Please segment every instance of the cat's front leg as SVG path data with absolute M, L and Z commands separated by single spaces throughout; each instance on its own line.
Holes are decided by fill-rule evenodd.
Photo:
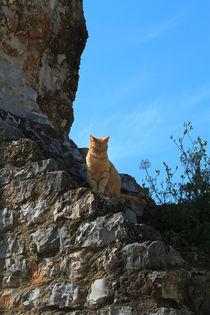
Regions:
M 101 179 L 98 185 L 98 192 L 102 194 L 104 194 L 106 186 L 107 186 L 108 181 L 108 177 L 105 177 Z
M 91 187 L 93 192 L 98 192 L 98 186 L 96 180 L 95 180 L 91 178 L 90 181 Z

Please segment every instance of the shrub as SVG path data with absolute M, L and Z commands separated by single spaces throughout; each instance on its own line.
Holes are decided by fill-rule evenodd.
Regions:
M 178 165 L 173 172 L 166 162 L 163 162 L 166 176 L 165 180 L 161 181 L 158 189 L 158 182 L 160 174 L 160 170 L 155 171 L 156 175 L 153 177 L 149 174 L 148 170 L 151 165 L 148 160 L 142 160 L 139 168 L 145 170 L 147 176 L 143 182 L 143 186 L 149 184 L 151 197 L 155 197 L 157 203 L 164 206 L 151 209 L 151 224 L 162 231 L 171 230 L 178 233 L 178 237 L 181 244 L 187 246 L 197 246 L 206 251 L 210 251 L 210 210 L 209 199 L 210 185 L 209 180 L 210 176 L 209 159 L 206 152 L 207 141 L 203 141 L 198 136 L 196 140 L 192 140 L 190 133 L 193 128 L 190 122 L 184 124 L 184 131 L 183 136 L 177 139 L 171 136 L 172 141 L 174 142 L 180 152 L 180 162 L 184 172 L 180 176 L 180 183 L 174 182 L 174 175 L 178 169 Z M 184 140 L 186 136 L 189 140 L 191 145 L 187 150 L 184 146 Z

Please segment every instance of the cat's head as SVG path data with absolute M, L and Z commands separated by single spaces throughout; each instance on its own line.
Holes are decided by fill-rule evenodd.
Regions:
M 95 151 L 99 153 L 106 152 L 108 148 L 108 141 L 110 137 L 98 138 L 93 137 L 95 136 L 90 135 L 90 148 Z

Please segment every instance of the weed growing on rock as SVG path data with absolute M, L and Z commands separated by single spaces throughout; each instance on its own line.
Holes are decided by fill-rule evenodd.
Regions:
M 139 167 L 146 172 L 146 177 L 143 182 L 143 186 L 149 184 L 151 197 L 155 198 L 159 206 L 151 210 L 152 224 L 157 228 L 163 231 L 167 231 L 171 230 L 178 233 L 178 238 L 182 245 L 189 246 L 197 246 L 206 251 L 210 251 L 210 220 L 209 199 L 210 185 L 209 181 L 210 175 L 210 162 L 206 152 L 207 141 L 202 141 L 199 136 L 195 141 L 191 137 L 192 123 L 184 123 L 184 131 L 182 137 L 176 139 L 172 136 L 170 137 L 180 152 L 180 163 L 184 171 L 180 176 L 180 182 L 174 182 L 174 176 L 178 169 L 178 165 L 173 172 L 166 162 L 163 162 L 166 176 L 164 181 L 159 182 L 160 174 L 160 170 L 156 170 L 154 178 L 149 174 L 148 170 L 151 165 L 148 160 L 142 160 Z M 184 140 L 187 137 L 190 142 L 190 147 L 185 149 Z
M 37 250 L 37 246 L 35 242 L 30 242 L 29 246 L 30 250 L 35 257 L 38 258 L 39 256 L 39 254 Z

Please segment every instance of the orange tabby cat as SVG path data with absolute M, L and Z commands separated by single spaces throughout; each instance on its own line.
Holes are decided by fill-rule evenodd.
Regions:
M 118 173 L 113 164 L 109 161 L 107 153 L 108 145 L 108 141 L 109 137 L 101 138 L 96 138 L 90 135 L 90 144 L 88 153 L 86 159 L 89 180 L 92 190 L 96 192 L 110 196 L 113 196 L 119 198 L 129 199 L 133 200 L 139 204 L 145 205 L 145 201 L 137 197 L 132 196 L 123 194 L 121 194 L 121 179 Z

